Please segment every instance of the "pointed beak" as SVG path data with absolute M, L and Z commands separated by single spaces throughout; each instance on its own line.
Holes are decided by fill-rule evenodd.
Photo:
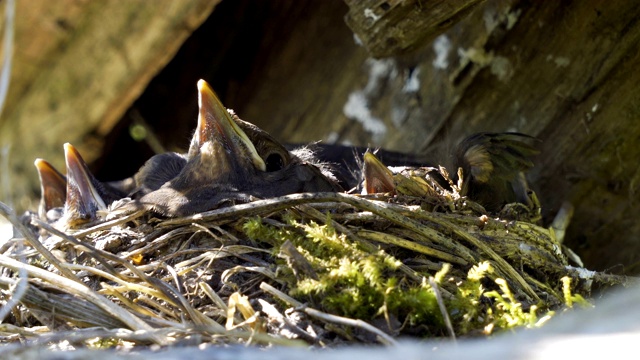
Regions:
M 364 163 L 363 169 L 364 181 L 364 190 L 366 194 L 381 193 L 388 193 L 396 191 L 392 172 L 372 153 L 366 152 L 363 157 Z
M 41 186 L 41 198 L 39 212 L 40 218 L 45 218 L 45 213 L 54 208 L 62 207 L 65 203 L 67 182 L 65 177 L 59 172 L 48 162 L 42 159 L 36 159 L 34 163 L 38 172 Z
M 94 220 L 96 216 L 96 211 L 106 209 L 106 205 L 93 184 L 97 181 L 90 172 L 87 165 L 82 158 L 77 149 L 67 142 L 64 146 L 67 171 L 67 193 L 65 205 L 65 215 L 70 225 L 74 225 L 75 222 L 86 222 Z
M 259 155 L 253 143 L 233 119 L 227 110 L 222 104 L 210 86 L 203 79 L 197 82 L 199 99 L 198 97 L 199 111 L 198 124 L 190 150 L 189 157 L 195 154 L 194 144 L 199 147 L 203 145 L 207 142 L 218 142 L 224 147 L 225 151 L 228 155 L 227 162 L 243 163 L 242 159 L 249 159 L 255 168 L 261 171 L 266 171 L 266 166 L 263 160 Z

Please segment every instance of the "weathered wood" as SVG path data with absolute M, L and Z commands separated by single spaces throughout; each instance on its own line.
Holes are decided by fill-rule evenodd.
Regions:
M 640 253 L 640 226 L 635 217 L 640 194 L 637 190 L 640 173 L 636 165 L 640 150 L 635 144 L 640 136 L 637 87 L 640 77 L 638 73 L 640 38 L 639 10 L 634 2 L 613 4 L 569 3 L 523 5 L 519 3 L 509 9 L 509 16 L 516 18 L 511 27 L 507 22 L 492 31 L 483 45 L 474 47 L 486 56 L 448 74 L 453 80 L 444 89 L 452 92 L 448 99 L 461 99 L 440 114 L 428 111 L 425 115 L 446 119 L 436 138 L 458 138 L 475 131 L 501 131 L 512 129 L 538 136 L 543 140 L 541 154 L 537 160 L 538 166 L 530 178 L 541 198 L 548 217 L 553 215 L 563 201 L 570 201 L 575 207 L 575 215 L 567 233 L 568 245 L 576 250 L 590 267 L 637 274 L 638 269 L 626 268 L 637 263 Z M 422 86 L 420 92 L 422 98 L 431 98 L 441 89 Z M 427 82 L 437 76 L 437 70 L 432 68 L 419 75 L 421 81 Z M 451 35 L 453 49 L 460 48 L 460 39 Z
M 11 184 L 14 198 L 21 202 L 35 187 L 37 177 L 31 164 L 37 156 L 47 158 L 56 166 L 63 169 L 62 142 L 71 142 L 79 148 L 87 160 L 91 161 L 101 153 L 103 136 L 109 132 L 122 114 L 139 95 L 153 76 L 169 61 L 189 34 L 207 17 L 218 1 L 199 0 L 187 1 L 122 1 L 92 2 L 68 0 L 49 2 L 17 2 L 15 54 L 9 98 L 0 125 L 0 145 L 12 147 L 11 156 L 13 180 Z
M 317 3 L 309 2 L 298 6 L 297 16 L 284 18 L 289 27 L 282 37 L 269 38 L 264 41 L 271 41 L 266 48 L 271 46 L 277 50 L 258 55 L 257 68 L 251 72 L 256 76 L 243 84 L 239 84 L 235 101 L 226 101 L 244 118 L 255 123 L 276 135 L 280 140 L 292 142 L 305 142 L 321 140 L 333 142 L 342 131 L 349 131 L 349 124 L 353 122 L 342 114 L 345 100 L 354 87 L 363 86 L 362 82 L 366 80 L 360 70 L 367 57 L 366 51 L 354 43 L 352 34 L 342 19 L 347 8 L 342 2 L 331 2 Z M 362 135 L 361 140 L 366 142 L 367 133 Z M 314 44 L 331 44 L 327 46 L 318 46 Z M 308 41 L 313 38 L 313 44 Z
M 485 1 L 483 0 L 446 0 L 430 1 L 410 0 L 345 0 L 349 7 L 349 11 L 345 18 L 346 22 L 373 57 L 377 58 L 402 55 L 414 51 L 423 47 L 452 26 Z
M 292 35 L 268 62 L 269 74 L 251 88 L 252 98 L 241 107 L 240 115 L 267 128 L 281 138 L 297 142 L 321 139 L 363 145 L 379 146 L 407 152 L 438 152 L 436 158 L 447 164 L 451 146 L 465 136 L 477 131 L 519 131 L 542 138 L 542 153 L 536 160 L 538 167 L 531 173 L 531 180 L 541 199 L 547 220 L 553 216 L 563 201 L 570 201 L 577 209 L 567 234 L 567 244 L 579 253 L 589 267 L 637 274 L 640 255 L 640 225 L 635 216 L 640 201 L 638 160 L 640 148 L 635 145 L 640 134 L 637 90 L 640 40 L 639 9 L 633 1 L 614 4 L 580 2 L 547 4 L 499 0 L 488 1 L 429 45 L 416 51 L 412 56 L 378 60 L 366 59 L 341 39 L 337 31 L 300 31 L 303 35 Z M 306 34 L 322 43 L 332 43 L 337 51 L 320 53 L 299 43 Z M 299 62 L 292 62 L 293 54 L 304 54 Z

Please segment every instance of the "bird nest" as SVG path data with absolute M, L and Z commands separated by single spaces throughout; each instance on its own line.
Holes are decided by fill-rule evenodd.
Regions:
M 506 207 L 501 218 L 488 217 L 480 207 L 451 191 L 443 191 L 415 176 L 399 187 L 396 195 L 354 195 L 343 193 L 304 193 L 254 201 L 178 218 L 162 219 L 144 210 L 116 218 L 76 232 L 62 232 L 33 216 L 18 220 L 4 204 L 1 209 L 27 240 L 26 246 L 16 239 L 4 245 L 0 259 L 3 272 L 0 282 L 8 308 L 14 307 L 3 328 L 5 342 L 25 338 L 43 342 L 60 341 L 102 347 L 115 345 L 230 343 L 287 344 L 302 342 L 319 346 L 369 342 L 393 343 L 396 336 L 448 337 L 477 335 L 521 325 L 536 326 L 552 315 L 554 310 L 567 308 L 577 301 L 585 304 L 593 284 L 604 286 L 626 283 L 627 279 L 571 266 L 565 249 L 551 230 L 535 224 L 538 210 L 514 211 L 514 207 Z M 428 189 L 430 193 L 414 197 L 416 188 Z

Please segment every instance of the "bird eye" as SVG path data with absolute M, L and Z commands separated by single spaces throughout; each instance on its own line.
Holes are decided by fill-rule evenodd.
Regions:
M 285 163 L 284 164 L 284 159 L 280 154 L 276 153 L 272 153 L 267 156 L 265 160 L 266 170 L 267 172 L 271 172 L 280 170 L 284 167 Z

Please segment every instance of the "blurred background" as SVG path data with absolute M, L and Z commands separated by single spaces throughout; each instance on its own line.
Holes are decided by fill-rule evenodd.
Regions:
M 36 208 L 40 188 L 33 161 L 40 156 L 64 171 L 63 142 L 76 145 L 100 180 L 117 180 L 131 175 L 155 152 L 185 150 L 196 123 L 197 106 L 196 81 L 201 78 L 210 82 L 226 106 L 233 109 L 244 119 L 262 127 L 284 143 L 303 143 L 312 141 L 378 147 L 416 154 L 430 154 L 437 163 L 449 164 L 451 148 L 464 137 L 479 131 L 517 131 L 541 138 L 541 153 L 529 178 L 543 206 L 545 227 L 566 200 L 576 208 L 565 243 L 580 255 L 588 268 L 626 274 L 640 273 L 640 223 L 637 218 L 640 195 L 640 92 L 636 91 L 640 80 L 640 9 L 635 1 L 532 2 L 521 0 L 380 1 L 210 0 L 106 1 L 57 0 L 16 2 L 12 49 L 3 48 L 2 58 L 11 57 L 9 89 L 0 121 L 2 201 L 11 203 L 17 211 Z M 7 44 L 7 2 L 2 2 L 3 44 Z

